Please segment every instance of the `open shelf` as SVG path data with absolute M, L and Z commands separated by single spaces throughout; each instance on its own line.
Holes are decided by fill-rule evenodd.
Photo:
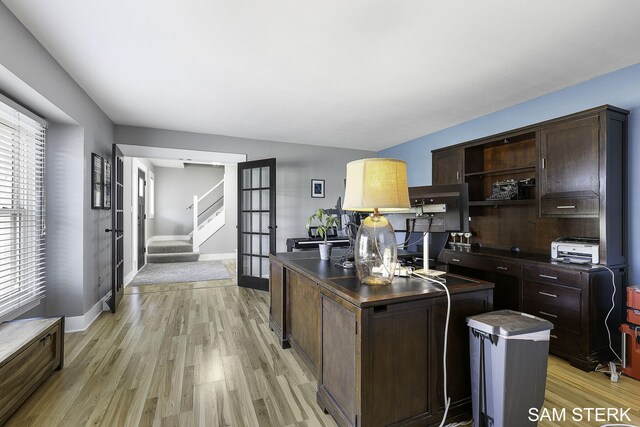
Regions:
M 470 173 L 465 174 L 466 177 L 481 176 L 492 176 L 513 174 L 516 173 L 535 172 L 536 168 L 535 166 L 526 166 L 524 167 L 512 168 L 493 170 Z

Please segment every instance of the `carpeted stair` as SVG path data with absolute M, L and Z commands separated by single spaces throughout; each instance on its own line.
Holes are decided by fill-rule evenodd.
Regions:
M 193 246 L 191 242 L 186 240 L 164 240 L 160 241 L 155 241 L 148 244 L 147 263 L 163 263 L 186 262 L 193 262 L 199 260 L 199 253 L 193 251 Z

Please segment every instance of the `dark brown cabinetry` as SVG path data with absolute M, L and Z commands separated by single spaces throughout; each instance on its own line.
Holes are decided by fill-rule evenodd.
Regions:
M 286 325 L 288 340 L 318 379 L 318 404 L 332 414 L 339 426 L 437 425 L 444 414 L 442 359 L 445 321 L 447 312 L 447 300 L 445 291 L 419 279 L 397 278 L 390 286 L 378 287 L 361 286 L 353 270 L 343 270 L 315 258 L 318 253 L 289 253 L 271 255 L 272 271 L 279 272 L 282 264 L 285 274 L 271 278 L 281 277 L 282 285 L 272 284 L 272 289 L 283 288 Z M 447 358 L 449 367 L 448 388 L 451 404 L 447 420 L 451 422 L 466 420 L 470 415 L 470 370 L 468 329 L 465 322 L 466 317 L 492 310 L 493 284 L 450 275 L 446 277 L 452 299 Z
M 450 183 L 451 176 L 459 172 L 458 164 L 449 159 L 462 159 L 462 177 L 469 186 L 470 226 L 474 242 L 489 247 L 507 249 L 515 246 L 526 252 L 549 254 L 551 242 L 556 238 L 572 236 L 600 238 L 600 263 L 610 266 L 626 265 L 625 218 L 626 165 L 627 123 L 628 111 L 606 105 L 589 110 L 541 123 L 433 151 L 433 184 Z M 536 184 L 512 199 L 492 198 L 494 184 L 512 180 L 521 181 L 531 178 Z
M 318 309 L 320 302 L 320 290 L 318 284 L 312 280 L 294 271 L 287 271 L 287 311 L 286 315 L 287 321 L 287 336 L 289 344 L 297 350 L 302 358 L 307 364 L 316 377 L 319 364 L 319 343 L 318 339 L 319 327 L 319 314 Z
M 463 173 L 463 150 L 459 149 L 453 149 L 455 150 L 444 151 L 436 153 L 433 156 L 432 171 L 434 179 L 434 183 L 443 184 L 453 184 L 462 183 Z
M 524 311 L 549 320 L 555 325 L 551 332 L 550 351 L 571 361 L 571 363 L 583 369 L 592 369 L 600 359 L 609 360 L 612 356 L 609 349 L 605 320 L 612 305 L 613 287 L 610 272 L 601 270 L 569 271 L 564 267 L 540 266 L 525 266 L 524 271 Z M 613 344 L 616 348 L 619 344 L 617 330 L 621 318 L 617 311 L 612 313 L 607 321 L 612 335 Z M 625 273 L 623 269 L 613 269 L 617 284 L 623 282 Z M 614 297 L 616 307 L 621 305 L 620 294 L 618 291 Z
M 284 282 L 285 284 L 284 275 L 286 274 L 283 263 L 273 258 L 270 263 L 270 274 L 269 278 L 270 298 L 270 317 L 269 321 L 270 327 L 278 337 L 282 348 L 286 348 L 289 346 L 286 337 L 286 322 L 285 313 Z
M 540 177 L 540 192 L 542 198 L 585 197 L 599 197 L 599 118 L 598 113 L 588 117 L 566 121 L 540 129 L 540 159 L 542 167 Z
M 508 309 L 515 310 L 522 310 L 522 291 L 521 287 L 522 267 L 520 264 L 503 259 L 495 259 L 484 257 L 480 257 L 463 253 L 445 251 L 444 257 L 449 272 L 453 273 L 485 280 L 494 283 L 494 310 Z
M 450 272 L 481 279 L 495 281 L 494 296 L 494 309 L 507 308 L 525 312 L 548 320 L 555 326 L 551 333 L 550 352 L 568 360 L 575 366 L 585 370 L 592 370 L 600 360 L 610 360 L 613 356 L 610 351 L 605 323 L 614 296 L 616 307 L 622 307 L 619 288 L 625 281 L 625 268 L 612 268 L 618 290 L 613 296 L 613 282 L 609 271 L 600 267 L 580 266 L 549 262 L 547 257 L 524 254 L 512 254 L 507 251 L 479 248 L 465 252 L 461 249 L 445 249 L 444 258 Z M 608 318 L 607 323 L 612 334 L 612 344 L 615 349 L 619 346 L 617 328 L 622 318 L 620 310 L 614 310 Z M 498 273 L 498 267 L 508 268 Z

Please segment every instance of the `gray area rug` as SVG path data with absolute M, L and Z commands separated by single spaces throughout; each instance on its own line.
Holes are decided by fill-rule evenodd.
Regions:
M 206 261 L 167 263 L 147 263 L 137 274 L 128 286 L 136 286 L 158 284 L 175 283 L 231 279 L 231 276 L 225 267 L 220 261 L 212 260 Z

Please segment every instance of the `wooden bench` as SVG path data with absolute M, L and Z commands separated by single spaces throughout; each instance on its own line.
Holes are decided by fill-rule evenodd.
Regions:
M 64 317 L 19 320 L 7 322 L 0 324 L 0 426 L 5 424 L 8 419 L 20 406 L 54 370 L 58 370 L 63 367 L 64 339 Z

